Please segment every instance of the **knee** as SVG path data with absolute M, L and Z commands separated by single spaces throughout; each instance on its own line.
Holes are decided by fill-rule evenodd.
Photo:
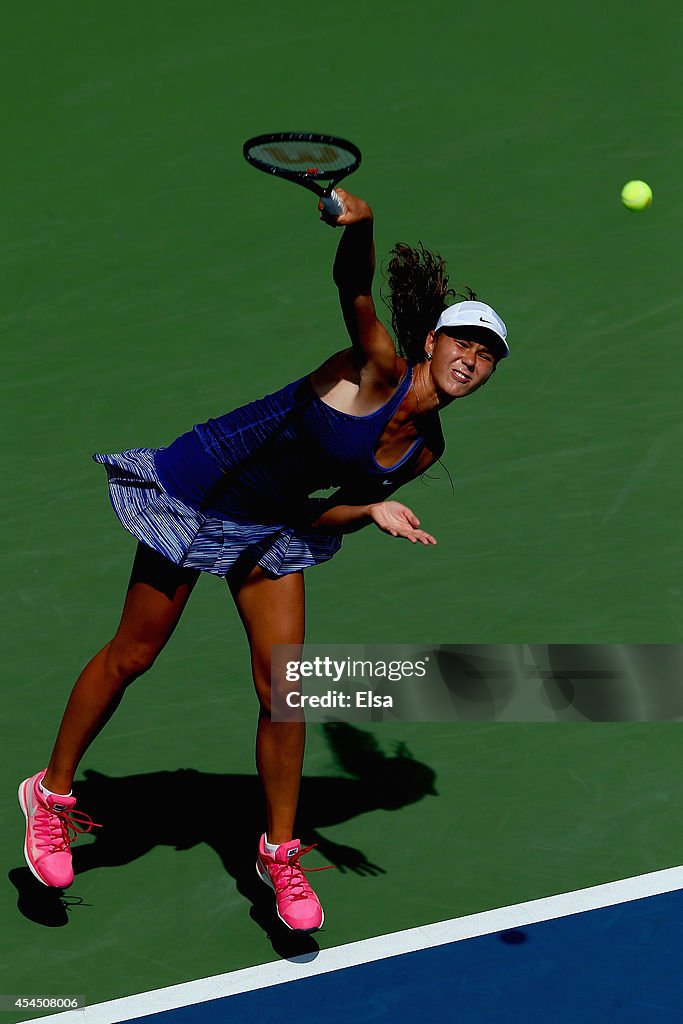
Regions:
M 260 713 L 270 716 L 272 707 L 272 694 L 270 677 L 269 673 L 253 671 L 253 679 L 255 688 L 260 707 Z
M 261 659 L 252 659 L 253 678 L 260 707 L 260 713 L 277 721 L 301 720 L 301 702 L 298 698 L 301 693 L 301 684 L 299 680 L 291 678 L 283 665 L 272 664 L 270 657 Z
M 155 661 L 160 649 L 154 645 L 146 642 L 120 643 L 115 637 L 109 646 L 107 665 L 110 674 L 119 683 L 124 685 L 143 674 L 151 668 Z

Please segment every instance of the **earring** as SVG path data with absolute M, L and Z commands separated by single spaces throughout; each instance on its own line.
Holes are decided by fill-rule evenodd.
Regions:
M 432 359 L 432 355 L 431 353 L 427 353 L 426 356 L 427 360 L 431 360 Z

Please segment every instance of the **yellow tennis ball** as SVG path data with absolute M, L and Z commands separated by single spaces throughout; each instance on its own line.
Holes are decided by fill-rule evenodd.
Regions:
M 652 203 L 653 195 L 651 188 L 646 182 L 639 180 L 631 180 L 623 188 L 621 194 L 622 201 L 625 207 L 632 211 L 642 211 Z

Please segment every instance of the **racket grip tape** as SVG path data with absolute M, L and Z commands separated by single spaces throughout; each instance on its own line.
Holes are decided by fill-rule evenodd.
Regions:
M 341 199 L 333 188 L 330 193 L 321 197 L 321 202 L 327 213 L 334 216 L 338 216 L 345 213 L 345 207 Z

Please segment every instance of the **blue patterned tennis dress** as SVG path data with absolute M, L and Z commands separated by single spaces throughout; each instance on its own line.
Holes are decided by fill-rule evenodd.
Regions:
M 310 497 L 314 492 L 332 487 L 341 488 L 340 502 L 352 504 L 384 499 L 412 476 L 414 465 L 425 443 L 422 435 L 396 465 L 386 470 L 373 457 L 384 429 L 403 400 L 413 379 L 410 366 L 388 403 L 369 416 L 357 417 L 331 408 L 320 399 L 306 376 L 270 395 L 194 427 L 163 449 L 137 448 L 113 454 L 94 454 L 93 459 L 106 467 L 111 503 L 122 525 L 138 539 L 177 565 L 224 576 L 247 549 L 268 575 L 278 577 L 328 560 L 341 548 L 342 534 L 339 530 L 314 529 L 310 524 L 319 516 L 329 499 Z

